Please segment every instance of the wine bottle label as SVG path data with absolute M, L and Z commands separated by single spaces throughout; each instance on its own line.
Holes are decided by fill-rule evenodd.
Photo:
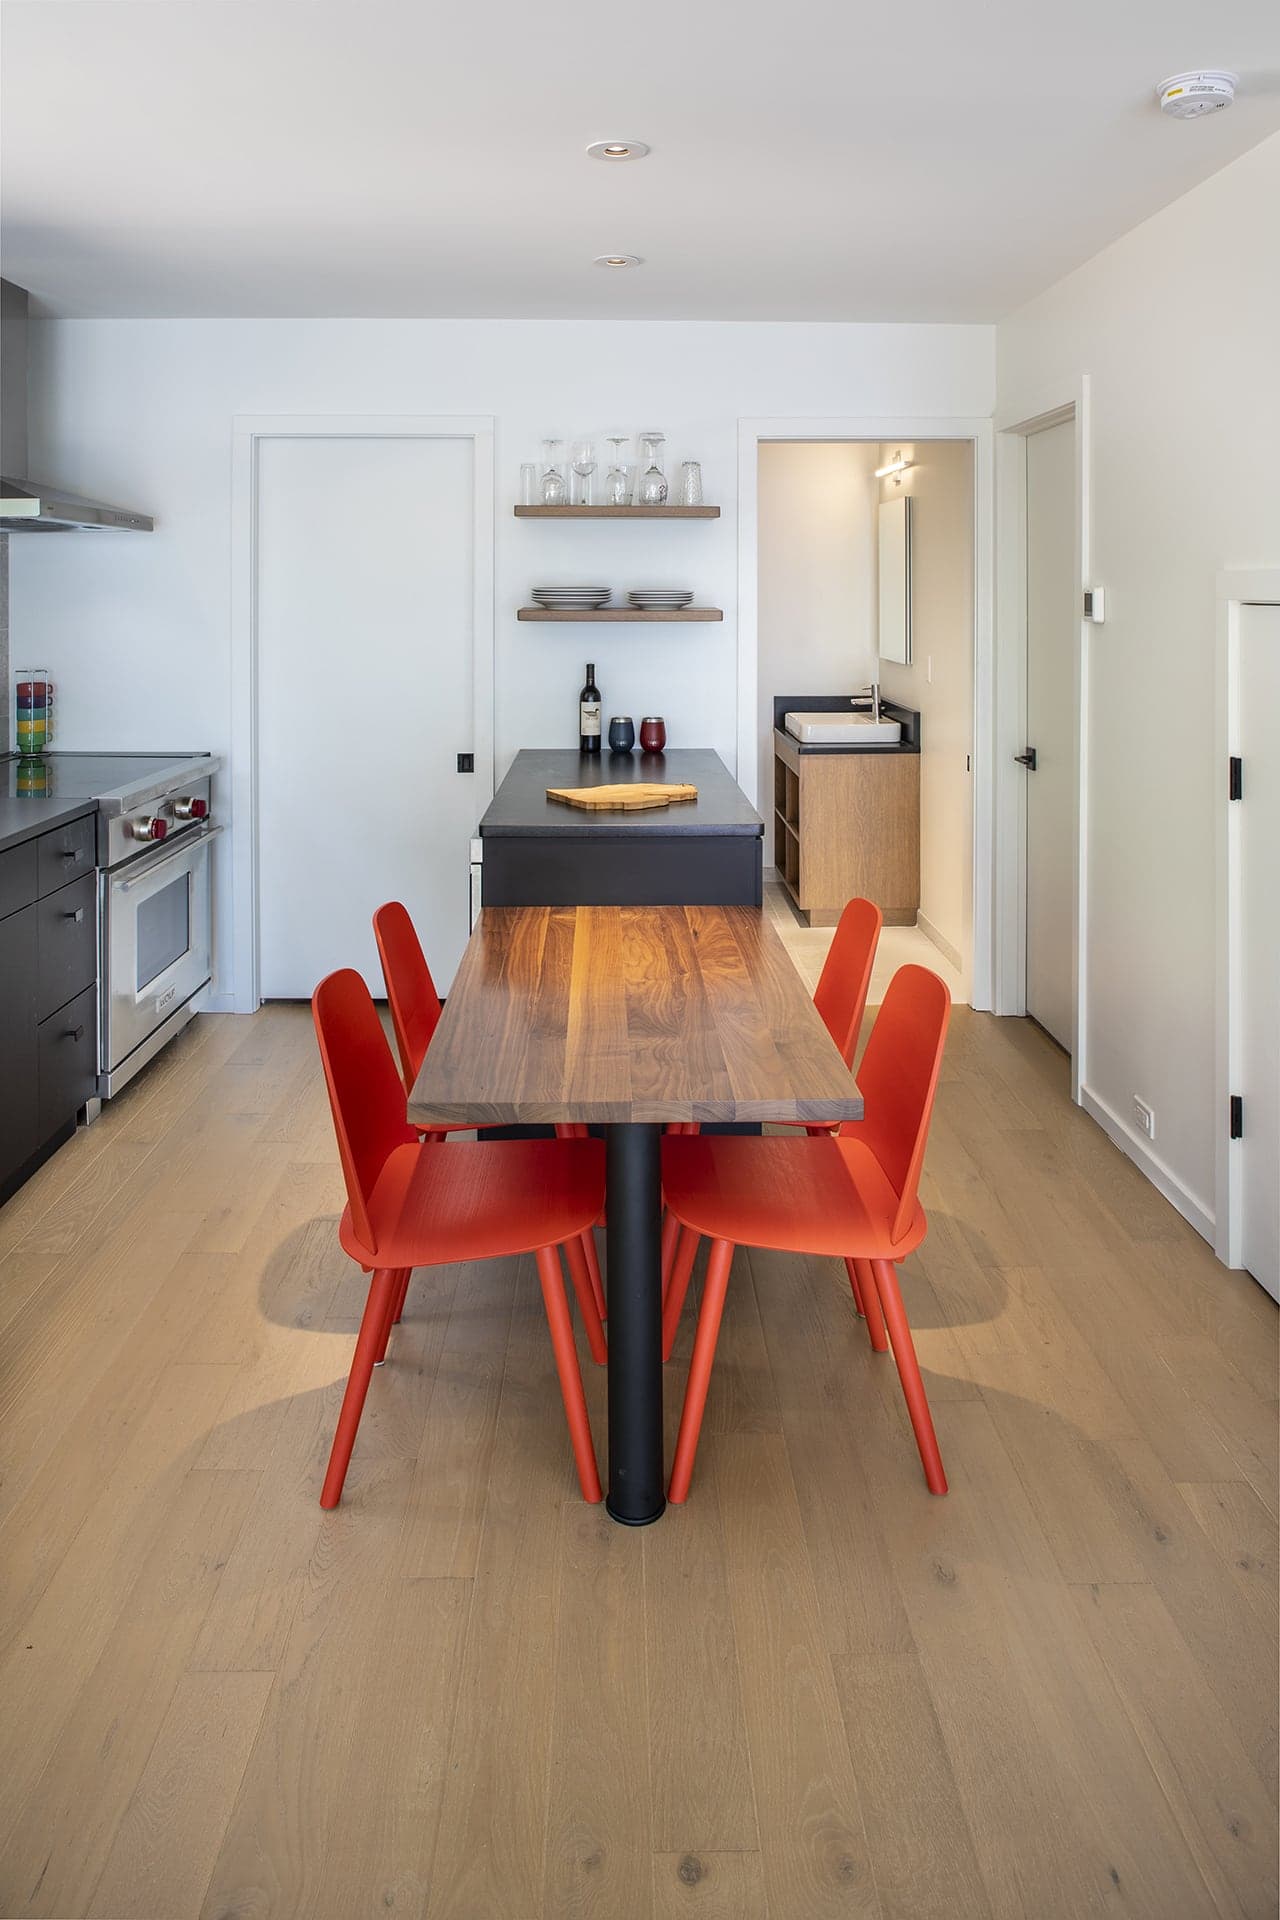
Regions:
M 601 707 L 599 703 L 581 702 L 580 707 L 580 734 L 584 736 L 599 735 L 601 731 Z

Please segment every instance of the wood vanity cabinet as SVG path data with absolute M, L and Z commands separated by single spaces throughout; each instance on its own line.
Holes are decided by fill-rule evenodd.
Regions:
M 7 1197 L 59 1143 L 74 1132 L 78 1113 L 97 1091 L 97 886 L 94 868 L 94 817 L 89 815 L 0 851 L 0 1064 L 0 1201 Z
M 915 924 L 919 903 L 920 859 L 920 754 L 889 750 L 800 752 L 788 735 L 775 730 L 775 860 L 780 876 L 809 926 L 834 927 L 846 901 L 859 895 L 880 906 L 886 925 Z

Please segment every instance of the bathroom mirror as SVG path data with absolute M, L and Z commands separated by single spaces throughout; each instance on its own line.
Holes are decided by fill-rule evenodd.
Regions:
M 907 664 L 911 658 L 911 497 L 905 496 L 878 504 L 879 654 L 882 659 Z

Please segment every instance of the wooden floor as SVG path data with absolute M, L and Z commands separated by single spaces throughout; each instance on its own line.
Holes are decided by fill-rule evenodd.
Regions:
M 1138 1915 L 1164 1920 L 1276 1914 L 1276 1309 L 1254 1284 L 1228 1272 L 1067 1098 L 1065 1062 L 1032 1027 L 956 1010 L 926 1179 L 932 1234 L 903 1275 L 953 1492 L 926 1494 L 890 1360 L 871 1355 L 838 1264 L 739 1255 L 691 1502 L 651 1529 L 629 1532 L 578 1500 L 531 1263 L 419 1273 L 387 1366 L 376 1376 L 341 1510 L 322 1516 L 316 1499 L 361 1301 L 360 1277 L 334 1243 L 339 1182 L 306 1009 L 275 1007 L 250 1020 L 205 1017 L 0 1213 L 0 1915 L 172 1920 L 299 1915 L 723 1920 Z M 681 1359 L 669 1368 L 669 1415 L 678 1411 Z M 601 1375 L 588 1384 L 603 1441 Z

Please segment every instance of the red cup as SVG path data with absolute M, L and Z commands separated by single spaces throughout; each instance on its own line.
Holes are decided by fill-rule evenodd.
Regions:
M 660 753 L 665 749 L 667 737 L 665 722 L 661 716 L 645 716 L 642 720 L 639 732 L 639 740 L 642 751 L 652 753 Z

